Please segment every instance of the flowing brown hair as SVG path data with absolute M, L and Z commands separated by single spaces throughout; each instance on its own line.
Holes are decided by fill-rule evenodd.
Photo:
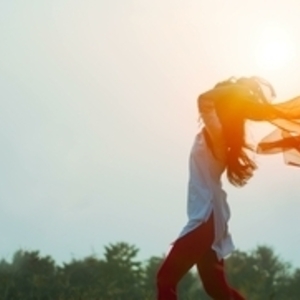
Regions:
M 237 79 L 232 77 L 228 80 L 218 83 L 215 88 L 231 85 L 234 86 L 242 86 L 247 88 L 249 92 L 249 96 L 244 98 L 238 95 L 232 96 L 227 99 L 215 102 L 216 111 L 222 125 L 222 129 L 227 148 L 227 168 L 226 166 L 227 177 L 230 183 L 238 187 L 244 186 L 253 175 L 254 170 L 258 168 L 253 159 L 249 157 L 247 150 L 253 151 L 255 148 L 246 142 L 245 135 L 245 122 L 247 119 L 258 120 L 268 120 L 276 117 L 277 113 L 271 104 L 269 104 L 261 87 L 262 84 L 270 89 L 272 96 L 275 96 L 275 92 L 270 83 L 263 79 L 258 77 L 252 77 L 248 78 L 244 77 Z

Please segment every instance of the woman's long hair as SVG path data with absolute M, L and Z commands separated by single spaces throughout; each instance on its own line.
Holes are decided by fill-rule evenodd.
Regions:
M 246 142 L 245 135 L 245 123 L 246 119 L 244 115 L 240 113 L 230 113 L 230 110 L 235 108 L 229 105 L 231 104 L 225 103 L 223 109 L 227 111 L 223 114 L 219 114 L 220 121 L 222 125 L 223 132 L 227 147 L 227 177 L 230 183 L 238 187 L 244 186 L 253 175 L 254 170 L 258 168 L 253 159 L 249 157 L 247 150 L 254 151 L 253 147 Z M 268 102 L 261 87 L 261 83 L 270 89 L 272 96 L 275 96 L 275 92 L 270 83 L 261 78 L 255 77 L 246 78 L 244 77 L 239 79 L 231 78 L 229 80 L 218 83 L 214 88 L 230 85 L 242 85 L 248 88 L 251 95 L 255 97 L 258 102 L 264 103 Z M 232 100 L 233 104 L 235 99 Z

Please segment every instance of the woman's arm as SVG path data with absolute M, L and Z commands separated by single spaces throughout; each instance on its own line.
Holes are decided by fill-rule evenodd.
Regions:
M 221 124 L 216 112 L 213 99 L 210 98 L 204 95 L 200 95 L 197 102 L 200 115 L 203 121 L 210 140 L 212 144 L 212 150 L 216 158 L 222 161 L 226 158 L 226 146 L 224 138 Z
M 248 88 L 241 85 L 233 85 L 229 86 L 226 86 L 214 89 L 208 92 L 206 96 L 214 97 L 216 106 L 217 112 L 221 119 L 225 119 L 230 121 L 230 118 L 243 117 L 241 118 L 248 119 L 258 121 L 269 121 L 280 117 L 284 117 L 284 113 L 278 110 L 272 105 L 268 103 L 264 102 L 264 99 L 259 99 L 258 96 L 253 94 Z

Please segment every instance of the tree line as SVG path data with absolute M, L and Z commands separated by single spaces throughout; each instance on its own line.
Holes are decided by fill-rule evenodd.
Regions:
M 15 253 L 11 262 L 2 259 L 0 263 L 0 300 L 155 300 L 155 276 L 159 266 L 163 260 L 163 256 L 154 256 L 144 261 L 139 261 L 137 257 L 139 250 L 136 246 L 123 242 L 119 242 L 104 247 L 104 258 L 99 258 L 93 255 L 80 259 L 74 259 L 69 262 L 58 266 L 50 256 L 41 256 L 39 251 L 29 251 L 19 250 Z M 274 253 L 273 249 L 267 246 L 259 246 L 254 250 L 249 252 L 235 251 L 226 261 L 229 282 L 243 294 L 247 299 L 256 300 L 300 300 L 300 270 L 283 261 Z M 180 300 L 202 299 L 206 300 L 210 299 L 205 293 L 197 275 L 192 269 L 183 279 L 178 288 Z

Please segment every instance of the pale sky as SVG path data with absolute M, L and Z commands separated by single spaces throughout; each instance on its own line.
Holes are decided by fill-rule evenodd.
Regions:
M 57 262 L 68 261 L 72 258 L 82 258 L 94 253 L 101 255 L 106 244 L 124 241 L 140 248 L 140 260 L 165 253 L 186 222 L 186 199 L 189 151 L 198 128 L 197 122 L 196 97 L 219 81 L 231 76 L 254 75 L 264 76 L 275 85 L 279 101 L 300 94 L 300 58 L 296 55 L 300 47 L 300 0 L 261 1 L 215 0 L 204 1 L 152 0 L 46 0 L 10 1 L 0 0 L 0 130 L 1 136 L 0 179 L 0 258 L 10 259 L 17 249 L 40 250 L 42 255 L 51 255 Z M 224 182 L 232 212 L 230 228 L 237 249 L 248 251 L 261 244 L 271 246 L 282 259 L 300 268 L 299 248 L 300 244 L 300 169 L 284 165 L 282 156 L 256 157 L 260 168 L 245 188 L 237 189 Z M 257 141 L 273 127 L 262 124 L 251 125 L 253 141 Z

